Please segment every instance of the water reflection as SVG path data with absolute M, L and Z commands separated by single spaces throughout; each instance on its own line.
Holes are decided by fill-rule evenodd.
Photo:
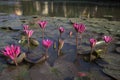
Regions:
M 87 18 L 92 17 L 103 17 L 105 15 L 114 16 L 112 17 L 120 18 L 120 13 L 119 9 L 120 9 L 119 7 L 101 6 L 91 4 L 83 3 L 76 3 L 60 2 L 48 2 L 32 1 L 24 1 L 11 3 L 7 1 L 3 3 L 7 3 L 5 4 L 0 4 L 0 13 L 6 13 L 20 15 L 34 15 L 49 16 L 54 17 L 52 16 L 65 17 L 89 17 Z

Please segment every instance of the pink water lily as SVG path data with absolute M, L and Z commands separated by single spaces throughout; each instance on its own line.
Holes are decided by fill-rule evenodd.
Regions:
M 62 33 L 66 30 L 62 27 L 59 27 L 59 32 Z
M 42 39 L 44 39 L 44 30 L 47 24 L 47 21 L 38 21 L 39 26 L 42 28 Z
M 105 47 L 105 53 L 107 53 L 108 47 L 110 42 L 112 41 L 112 37 L 110 36 L 103 36 L 103 40 L 107 43 Z
M 82 23 L 79 24 L 75 23 L 74 22 L 73 26 L 77 33 L 76 34 L 76 46 L 78 50 L 78 38 L 80 32 L 80 44 L 82 40 L 82 34 L 86 29 L 85 25 Z
M 38 21 L 39 26 L 43 29 L 46 27 L 47 23 L 47 21 Z
M 23 27 L 24 31 L 29 29 L 29 26 L 27 25 L 23 25 Z
M 31 37 L 34 31 L 32 30 L 25 30 L 25 31 L 27 35 L 28 47 L 28 51 L 29 53 L 30 42 L 29 38 Z
M 78 32 L 78 28 L 79 24 L 75 23 L 73 25 L 74 29 Z
M 93 38 L 92 38 L 89 40 L 90 42 L 91 47 L 94 47 L 96 44 L 97 40 Z
M 42 43 L 43 45 L 46 49 L 45 57 L 47 60 L 48 54 L 48 49 L 52 44 L 53 42 L 51 40 L 47 39 L 46 40 L 42 40 Z
M 53 42 L 51 40 L 45 39 L 47 40 L 42 40 L 42 43 L 45 48 L 49 48 L 52 44 Z
M 92 56 L 93 50 L 96 44 L 97 40 L 93 38 L 92 38 L 88 41 L 90 41 L 91 48 L 90 57 L 90 63 L 92 60 Z
M 80 26 L 79 27 L 78 32 L 83 33 L 86 29 L 85 25 L 82 23 L 78 25 Z
M 26 33 L 29 38 L 31 37 L 34 31 L 32 30 L 25 30 Z
M 8 57 L 14 61 L 17 66 L 17 64 L 16 59 L 20 53 L 20 47 L 18 46 L 12 45 L 10 46 L 6 46 L 4 50 L 2 51 L 4 55 Z
M 108 43 L 112 41 L 112 37 L 108 36 L 104 36 L 103 39 L 106 43 Z
M 84 24 L 82 23 L 80 24 L 74 23 L 73 26 L 77 32 L 82 33 L 86 30 L 86 28 Z

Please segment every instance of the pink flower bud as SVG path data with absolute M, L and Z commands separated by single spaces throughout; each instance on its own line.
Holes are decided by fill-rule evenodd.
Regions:
M 38 21 L 39 26 L 43 29 L 46 27 L 47 23 L 47 21 Z
M 34 31 L 32 30 L 25 30 L 26 33 L 29 38 L 31 37 Z
M 60 27 L 59 30 L 60 33 L 62 33 L 66 30 L 62 27 Z
M 51 40 L 45 39 L 47 40 L 42 40 L 42 43 L 45 48 L 49 48 L 52 44 L 53 42 Z
M 27 25 L 23 25 L 23 27 L 24 31 L 29 29 L 29 26 Z
M 82 23 L 80 24 L 74 23 L 73 26 L 77 32 L 82 33 L 86 30 L 86 28 L 84 24 Z
M 91 47 L 94 47 L 96 44 L 97 40 L 93 38 L 92 38 L 89 40 L 90 42 Z
M 103 39 L 106 43 L 108 43 L 112 41 L 112 37 L 108 36 L 104 36 Z

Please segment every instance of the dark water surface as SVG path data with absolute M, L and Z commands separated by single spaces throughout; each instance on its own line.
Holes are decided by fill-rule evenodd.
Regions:
M 100 3 L 80 2 L 55 2 L 35 1 L 17 1 L 19 2 L 11 1 L 0 1 L 0 13 L 7 13 L 11 15 L 15 14 L 20 15 L 35 15 L 46 16 L 55 17 L 53 16 L 58 17 L 95 17 L 99 18 L 108 17 L 112 18 L 111 17 L 115 19 L 119 19 L 120 17 L 120 10 L 119 3 L 109 4 L 105 3 L 104 5 L 104 3 L 98 4 Z

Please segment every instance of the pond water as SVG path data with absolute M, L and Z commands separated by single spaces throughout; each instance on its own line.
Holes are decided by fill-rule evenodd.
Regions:
M 120 17 L 120 13 L 118 5 L 117 6 L 113 5 L 107 5 L 93 4 L 74 2 L 73 3 L 69 2 L 50 2 L 28 1 L 23 1 L 17 2 L 7 1 L 4 1 L 0 2 L 0 36 L 2 36 L 0 39 L 0 80 L 82 80 L 115 80 L 120 79 L 120 58 L 119 60 L 120 55 L 120 51 L 118 50 L 120 47 L 120 21 L 118 21 Z M 27 57 L 22 57 L 23 61 L 16 66 L 11 64 L 11 66 L 6 60 L 1 51 L 6 46 L 11 44 L 15 44 L 20 46 L 22 52 L 25 52 Z M 88 61 L 90 50 L 91 50 L 89 40 L 91 38 L 96 38 L 96 39 L 101 42 L 105 42 L 102 40 L 103 35 L 109 35 L 113 37 L 113 40 L 108 48 L 108 54 L 104 54 L 103 52 L 96 52 L 100 50 L 104 51 L 105 43 L 96 46 L 94 54 L 92 56 L 96 59 L 92 62 Z M 37 23 L 38 20 L 46 20 L 48 23 L 45 29 L 45 39 L 49 39 L 53 41 L 55 43 L 49 48 L 48 52 L 49 58 L 44 62 L 38 62 L 41 58 L 42 54 L 44 54 L 45 50 L 42 45 L 42 32 L 38 24 Z M 40 45 L 36 46 L 32 46 L 29 48 L 30 50 L 28 55 L 27 51 L 27 43 L 23 44 L 20 44 L 19 41 L 23 37 L 25 37 L 23 33 L 23 24 L 27 24 L 31 27 L 29 28 L 35 31 L 34 32 L 32 36 L 32 38 L 38 41 Z M 78 43 L 79 43 L 78 49 L 76 49 L 76 32 L 73 28 L 73 23 L 75 22 L 79 23 L 81 22 L 85 24 L 86 26 L 86 30 L 82 35 L 82 40 L 80 43 L 80 36 L 78 37 L 79 39 Z M 63 48 L 62 48 L 61 52 L 61 56 L 57 55 L 58 42 L 58 38 L 60 35 L 58 28 L 61 26 L 65 27 L 65 32 L 63 33 L 61 38 L 64 42 Z M 86 77 L 82 77 L 78 76 L 77 72 L 82 72 L 86 74 L 87 75 Z M 72 31 L 73 33 L 71 37 L 69 37 L 69 32 Z M 100 53 L 100 58 L 97 58 L 97 53 Z M 26 42 L 28 41 L 24 40 L 22 40 Z M 81 78 L 82 79 L 77 79 L 77 78 Z M 68 18 L 71 17 L 73 18 Z
M 115 19 L 119 19 L 120 17 L 120 10 L 119 3 L 116 3 L 112 4 L 114 3 L 109 4 L 105 3 L 99 3 L 101 4 L 97 3 L 83 2 L 73 2 L 75 1 L 71 2 L 46 2 L 42 1 L 44 2 L 38 1 L 21 1 L 17 2 L 13 1 L 1 1 L 0 4 L 0 13 L 7 13 L 11 15 L 11 14 L 24 15 L 38 15 L 42 16 L 59 17 L 95 17 L 100 18 L 107 17 L 111 17 Z

